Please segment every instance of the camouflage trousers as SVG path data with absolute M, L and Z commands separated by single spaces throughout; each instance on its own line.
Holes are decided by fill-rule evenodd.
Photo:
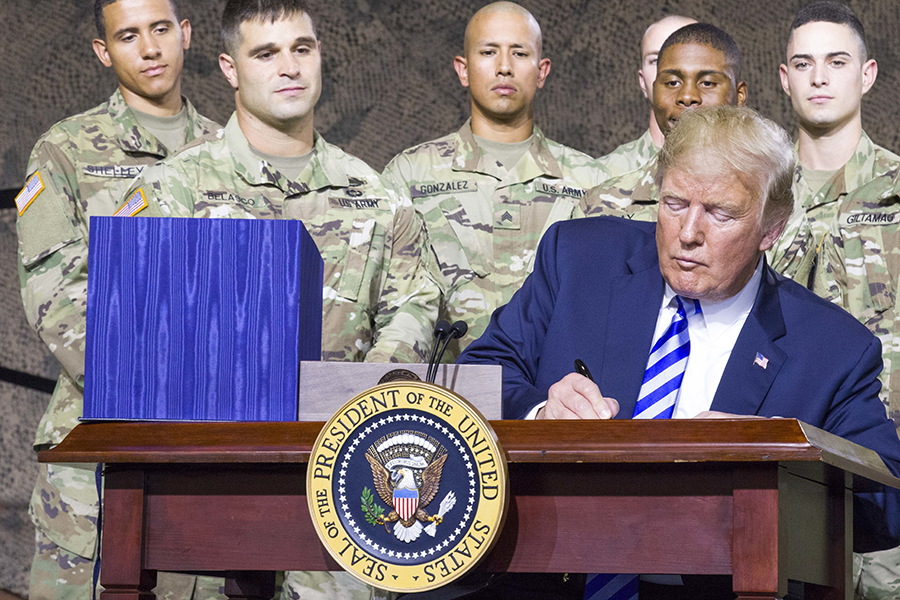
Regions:
M 53 465 L 41 464 L 30 507 L 30 513 L 36 529 L 36 543 L 29 583 L 29 600 L 91 600 L 97 554 L 96 532 L 99 503 L 96 488 L 96 465 Z M 158 573 L 155 593 L 160 600 L 227 600 L 222 590 L 224 583 L 221 578 L 201 577 L 170 573 Z M 103 589 L 97 584 L 97 595 Z
M 854 582 L 856 586 L 856 598 L 864 600 L 894 600 L 900 597 L 900 548 L 894 548 L 889 550 L 862 554 L 854 554 Z
M 281 600 L 391 600 L 396 594 L 368 586 L 344 571 L 332 572 L 317 572 L 291 571 L 285 573 L 284 581 L 281 592 Z

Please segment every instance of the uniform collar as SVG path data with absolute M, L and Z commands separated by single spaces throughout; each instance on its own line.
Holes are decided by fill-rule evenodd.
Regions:
M 509 183 L 522 183 L 544 176 L 560 179 L 563 177 L 562 169 L 550 150 L 548 142 L 536 124 L 533 128 L 532 142 L 529 149 L 511 169 L 505 171 L 489 158 L 474 139 L 470 117 L 457 133 L 459 142 L 451 163 L 453 171 L 474 172 L 490 175 L 501 181 L 508 180 Z
M 139 124 L 131 108 L 129 106 L 118 88 L 107 101 L 107 109 L 110 116 L 116 125 L 116 134 L 119 145 L 127 152 L 144 153 L 160 157 L 166 157 L 173 151 L 178 149 L 166 149 L 159 140 Z M 204 135 L 207 131 L 202 118 L 189 101 L 182 95 L 182 102 L 187 111 L 188 133 L 187 139 L 191 140 Z
M 870 182 L 884 173 L 876 160 L 876 146 L 863 130 L 857 146 L 850 158 L 820 190 L 812 190 L 802 176 L 802 168 L 798 160 L 796 168 L 795 180 L 799 193 L 795 197 L 813 197 L 812 201 L 805 207 L 807 211 L 811 207 L 835 201 L 841 196 Z M 799 141 L 795 146 L 795 154 L 799 156 Z
M 264 160 L 253 153 L 249 143 L 241 130 L 235 113 L 233 113 L 224 129 L 226 142 L 231 153 L 236 173 L 251 185 L 272 185 L 278 187 L 287 195 L 302 194 L 310 191 L 333 187 L 340 188 L 346 187 L 350 184 L 347 175 L 338 166 L 335 153 L 318 133 L 314 131 L 313 154 L 308 164 L 295 180 L 290 180 Z

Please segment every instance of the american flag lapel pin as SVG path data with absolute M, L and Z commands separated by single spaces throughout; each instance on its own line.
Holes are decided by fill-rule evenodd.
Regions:
M 766 369 L 769 361 L 766 357 L 761 354 L 762 353 L 757 352 L 755 357 L 754 364 Z

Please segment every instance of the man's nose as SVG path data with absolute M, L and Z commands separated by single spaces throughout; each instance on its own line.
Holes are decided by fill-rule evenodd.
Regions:
M 683 218 L 679 235 L 679 239 L 684 246 L 694 246 L 701 245 L 705 239 L 705 234 L 703 226 L 704 208 L 699 205 L 691 205 L 686 212 Z
M 699 90 L 695 84 L 691 82 L 685 82 L 681 87 L 678 95 L 677 102 L 680 105 L 688 108 L 700 105 L 702 101 L 700 95 Z

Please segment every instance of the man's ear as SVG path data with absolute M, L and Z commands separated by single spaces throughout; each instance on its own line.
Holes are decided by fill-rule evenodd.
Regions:
M 644 80 L 643 73 L 642 69 L 638 71 L 639 85 L 642 91 L 645 98 L 649 99 L 648 91 Z
M 231 86 L 236 90 L 238 90 L 238 82 L 237 71 L 234 59 L 229 55 L 225 53 L 219 54 L 219 66 Z
M 774 224 L 764 235 L 760 243 L 759 250 L 764 252 L 772 248 L 775 244 L 786 226 L 787 218 L 779 223 Z
M 862 68 L 862 80 L 863 84 L 862 93 L 864 94 L 868 92 L 874 84 L 877 77 L 878 69 L 877 62 L 873 59 L 871 59 L 865 63 Z
M 183 50 L 188 50 L 190 46 L 191 36 L 192 30 L 191 25 L 188 19 L 181 20 L 180 26 L 182 33 L 183 39 L 182 46 Z
M 550 72 L 551 68 L 551 62 L 549 58 L 542 58 L 539 63 L 539 74 L 537 82 L 537 88 L 540 89 L 544 86 L 546 79 Z
M 95 54 L 103 65 L 108 68 L 112 66 L 112 62 L 108 52 L 107 46 L 105 41 L 98 38 L 93 40 L 92 41 L 92 48 Z
M 454 68 L 458 75 L 460 82 L 463 87 L 469 87 L 468 75 L 467 70 L 467 59 L 461 56 L 455 56 L 454 59 Z
M 788 97 L 791 98 L 790 86 L 788 76 L 788 66 L 785 64 L 781 64 L 779 67 L 779 74 L 783 90 Z
M 742 81 L 737 84 L 736 88 L 737 92 L 737 106 L 745 106 L 748 99 L 748 87 L 745 81 Z

